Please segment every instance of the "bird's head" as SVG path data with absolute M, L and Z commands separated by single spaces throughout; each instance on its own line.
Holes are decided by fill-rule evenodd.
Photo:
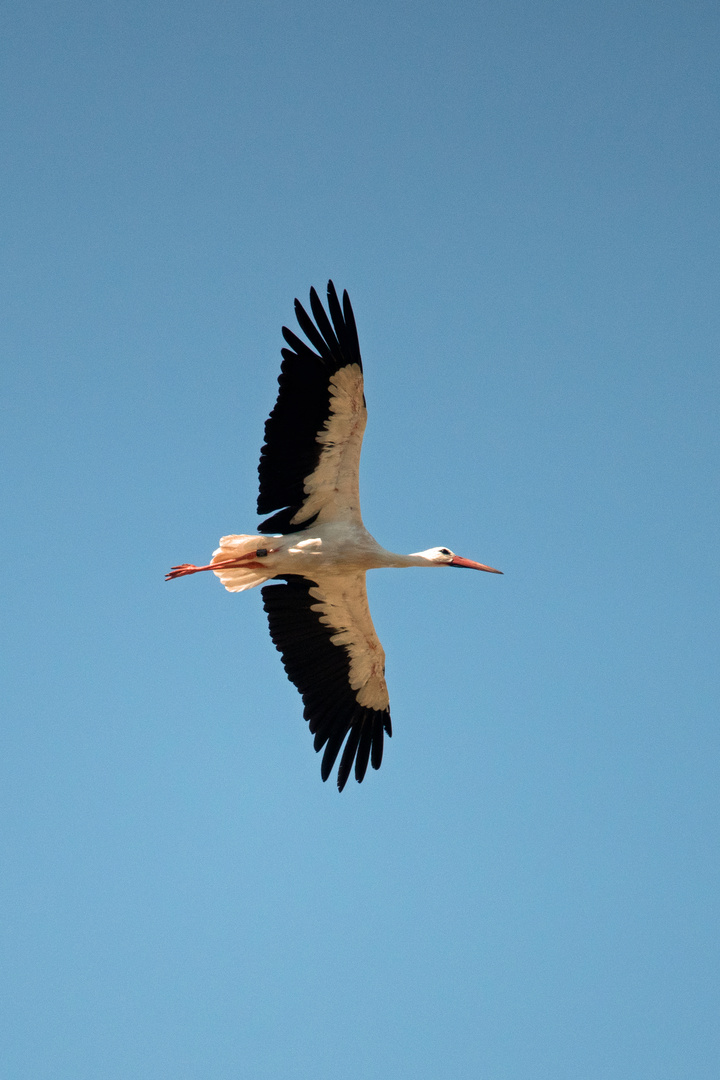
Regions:
M 421 559 L 429 565 L 440 566 L 449 566 L 479 570 L 499 574 L 504 573 L 492 567 L 458 556 L 446 547 L 435 547 L 416 553 L 414 557 Z

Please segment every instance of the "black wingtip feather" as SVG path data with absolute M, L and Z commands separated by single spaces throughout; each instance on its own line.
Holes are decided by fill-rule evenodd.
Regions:
M 358 745 L 363 729 L 361 725 L 356 724 L 351 729 L 347 740 L 344 747 L 337 775 L 337 786 L 339 791 L 342 791 L 349 777 L 357 750 Z
M 372 745 L 373 745 L 373 730 L 374 726 L 371 718 L 367 718 L 363 725 L 359 742 L 355 764 L 355 776 L 358 783 L 362 782 L 366 773 Z
M 378 770 L 382 762 L 384 745 L 384 726 L 387 731 L 387 726 L 383 724 L 382 714 L 376 714 L 373 720 L 372 755 L 371 762 L 373 769 Z
M 320 300 L 316 291 L 313 287 L 310 291 L 310 299 L 311 307 L 318 329 L 325 340 L 331 353 L 336 356 L 342 357 L 342 351 L 334 329 Z
M 333 355 L 331 344 L 325 339 L 301 304 L 296 299 L 295 304 L 295 313 L 300 327 L 316 350 L 327 364 L 333 366 Z
M 348 724 L 342 724 L 331 735 L 326 744 L 321 764 L 321 774 L 323 781 L 327 780 L 331 773 L 343 742 L 349 729 Z

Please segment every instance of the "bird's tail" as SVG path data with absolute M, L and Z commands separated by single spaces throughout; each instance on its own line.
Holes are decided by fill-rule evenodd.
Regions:
M 268 580 L 272 575 L 263 564 L 264 555 L 257 556 L 258 551 L 265 553 L 273 547 L 273 541 L 278 538 L 247 535 L 232 535 L 220 538 L 220 546 L 213 554 L 210 565 L 216 575 L 228 591 L 237 592 L 248 590 Z M 217 569 L 213 568 L 214 564 L 221 564 L 226 561 L 243 559 L 243 565 L 230 568 L 219 565 Z

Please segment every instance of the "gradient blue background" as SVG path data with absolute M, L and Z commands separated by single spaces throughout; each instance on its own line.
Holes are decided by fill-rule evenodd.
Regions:
M 718 1075 L 718 403 L 720 323 L 720 11 L 715 2 L 397 2 L 15 2 L 2 14 L 2 371 L 4 490 L 2 600 L 6 664 L 2 737 L 2 1076 L 12 1080 L 366 1080 L 714 1080 Z M 506 576 L 383 571 L 368 577 L 373 615 L 386 652 L 395 733 L 380 772 L 339 794 L 321 779 L 298 699 L 269 640 L 258 592 L 232 597 L 208 576 L 164 584 L 171 563 L 205 561 L 223 533 L 255 531 L 256 468 L 264 421 L 275 399 L 282 323 L 292 324 L 292 301 L 332 278 L 351 293 L 359 325 L 370 413 L 362 470 L 364 521 L 383 545 L 405 552 L 440 544 L 503 569 Z

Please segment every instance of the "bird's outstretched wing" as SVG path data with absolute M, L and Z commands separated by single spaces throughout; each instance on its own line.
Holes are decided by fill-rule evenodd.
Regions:
M 320 575 L 318 583 L 298 575 L 283 575 L 284 584 L 265 585 L 262 590 L 264 606 L 268 615 L 271 638 L 281 654 L 286 672 L 301 693 L 316 752 L 325 747 L 321 767 L 323 781 L 328 778 L 346 738 L 337 775 L 338 789 L 343 789 L 354 764 L 356 781 L 363 781 L 369 760 L 376 770 L 382 762 L 384 733 L 392 734 L 387 688 L 384 676 L 385 657 L 369 613 L 364 572 L 348 575 Z
M 361 521 L 358 485 L 359 458 L 367 416 L 363 387 L 363 372 L 355 320 L 347 292 L 343 293 L 342 308 L 331 280 L 327 292 L 329 318 L 313 288 L 309 296 L 314 322 L 297 299 L 294 310 L 300 327 L 314 348 L 310 347 L 284 326 L 283 335 L 290 348 L 284 348 L 277 401 L 265 425 L 265 439 L 259 463 L 258 515 L 272 514 L 260 525 L 263 532 L 289 533 L 328 519 Z

